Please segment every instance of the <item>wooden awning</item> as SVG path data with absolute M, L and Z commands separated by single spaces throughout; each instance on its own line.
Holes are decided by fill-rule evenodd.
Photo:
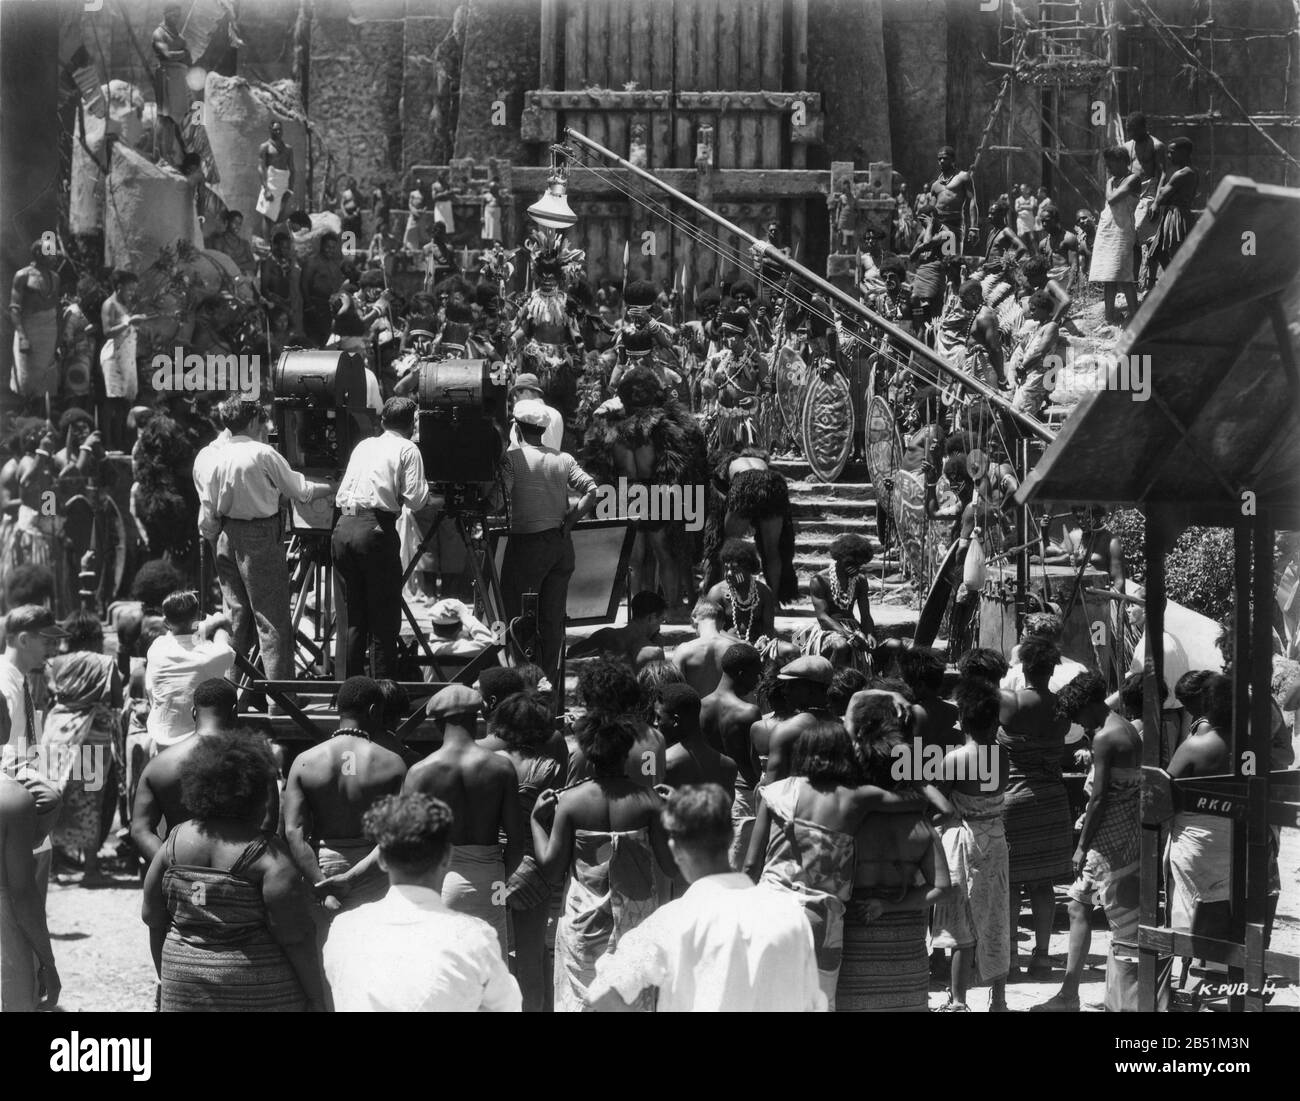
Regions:
M 1017 500 L 1140 506 L 1178 505 L 1186 521 L 1229 526 L 1256 511 L 1268 510 L 1274 529 L 1300 529 L 1300 382 L 1293 350 L 1300 345 L 1300 190 L 1257 184 L 1245 177 L 1225 177 L 1174 262 L 1146 299 L 1116 348 L 1118 383 L 1127 367 L 1129 389 L 1103 388 L 1087 394 L 1017 494 Z M 1146 368 L 1147 398 L 1134 391 Z

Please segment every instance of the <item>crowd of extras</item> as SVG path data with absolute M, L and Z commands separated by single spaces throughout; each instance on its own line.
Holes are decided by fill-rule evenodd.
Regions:
M 134 452 L 143 486 L 137 522 L 152 535 L 163 535 L 187 491 L 164 444 L 137 445 L 150 418 L 164 417 L 158 436 L 201 448 L 216 433 L 210 412 L 223 393 L 154 392 L 152 354 L 173 351 L 258 354 L 267 393 L 271 369 L 285 349 L 334 349 L 362 356 L 372 377 L 372 404 L 416 389 L 419 365 L 432 359 L 479 358 L 540 379 L 539 392 L 564 417 L 566 450 L 577 451 L 596 411 L 614 395 L 628 367 L 643 364 L 713 432 L 711 443 L 727 446 L 738 437 L 781 452 L 799 446 L 790 432 L 757 423 L 756 399 L 776 387 L 783 348 L 809 365 L 835 366 L 864 390 L 870 359 L 895 372 L 884 334 L 845 321 L 842 309 L 817 295 L 802 293 L 771 263 L 690 289 L 586 270 L 583 255 L 530 232 L 522 245 L 507 247 L 494 184 L 490 216 L 456 226 L 456 193 L 444 178 L 415 188 L 402 212 L 379 185 L 368 194 L 348 178 L 334 182 L 322 208 L 344 231 L 321 231 L 306 210 L 287 200 L 253 214 L 251 236 L 243 212 L 210 201 L 203 214 L 206 249 L 224 254 L 238 277 L 218 295 L 177 304 L 180 246 L 159 272 L 105 268 L 103 240 L 75 238 L 64 252 L 46 235 L 31 246 L 31 262 L 14 276 L 8 313 L 14 327 L 14 364 L 6 385 L 27 417 L 5 419 L 4 447 L 18 463 L 59 452 L 85 471 L 90 461 L 76 453 Z M 1170 262 L 1192 225 L 1201 182 L 1188 138 L 1164 142 L 1150 133 L 1143 115 L 1126 118 L 1126 142 L 1106 151 L 1102 208 L 1066 212 L 1046 188 L 1022 184 L 979 209 L 972 170 L 959 169 L 953 148 L 939 150 L 937 176 L 912 195 L 906 183 L 895 182 L 895 213 L 886 231 L 865 229 L 852 184 L 828 197 L 833 249 L 858 253 L 853 288 L 872 309 L 920 337 L 973 377 L 1004 393 L 1023 411 L 1038 416 L 1051 401 L 1051 359 L 1075 330 L 1070 306 L 1089 282 L 1104 295 L 1104 320 L 1122 325 Z M 292 153 L 274 124 L 261 158 L 271 166 Z M 780 227 L 768 226 L 768 243 L 780 246 Z
M 453 683 L 428 699 L 418 726 L 402 726 L 415 707 L 400 684 L 352 676 L 337 691 L 338 728 L 317 744 L 274 739 L 265 721 L 238 709 L 227 618 L 207 616 L 164 566 L 146 572 L 145 617 L 126 626 L 118 648 L 144 656 L 123 664 L 105 652 L 102 623 L 84 611 L 58 622 L 44 604 L 23 604 L 8 612 L 0 666 L 5 750 L 0 785 L 4 1009 L 48 1008 L 78 992 L 63 989 L 44 907 L 51 870 L 80 862 L 92 887 L 111 822 L 120 814 L 119 858 L 140 869 L 143 929 L 158 976 L 157 1005 L 165 1010 L 928 1011 L 932 986 L 948 989 L 943 1011 L 1008 1010 L 1007 984 L 1028 983 L 1045 1011 L 1078 1011 L 1096 909 L 1111 928 L 1104 1008 L 1135 1009 L 1142 738 L 1160 738 L 1160 760 L 1173 776 L 1210 775 L 1227 768 L 1233 693 L 1227 675 L 1197 670 L 1178 679 L 1157 732 L 1143 729 L 1142 677 L 1133 674 L 1113 696 L 1100 676 L 1061 656 L 1059 617 L 1031 614 L 1011 662 L 996 650 L 970 649 L 951 671 L 937 651 L 902 645 L 880 649 L 872 673 L 812 655 L 769 657 L 736 637 L 722 605 L 702 599 L 693 612 L 698 635 L 663 657 L 602 656 L 582 662 L 573 698 L 562 698 L 537 666 L 484 668 L 473 687 Z M 1179 811 L 1168 833 L 1166 899 L 1174 928 L 1224 931 L 1229 903 L 1231 820 Z M 653 641 L 664 616 L 663 599 L 645 592 L 634 601 L 633 633 Z M 1274 768 L 1290 766 L 1290 728 L 1275 703 Z M 1086 806 L 1070 809 L 1063 773 L 1087 769 Z M 1069 909 L 1066 957 L 1048 953 L 1060 903 Z

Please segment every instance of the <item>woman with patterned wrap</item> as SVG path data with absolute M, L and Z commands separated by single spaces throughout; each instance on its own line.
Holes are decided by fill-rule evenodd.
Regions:
M 845 912 L 843 957 L 836 994 L 839 1012 L 928 1012 L 929 962 L 926 941 L 929 906 L 950 902 L 954 894 L 942 844 L 922 809 L 910 813 L 868 814 L 855 832 L 856 852 L 851 893 Z M 859 770 L 866 782 L 897 796 L 908 784 L 894 778 L 894 747 L 906 739 L 903 723 L 910 720 L 910 713 L 901 713 L 896 698 L 886 692 L 866 691 L 854 695 L 846 715 Z
M 541 792 L 532 814 L 532 833 L 542 875 L 556 886 L 568 875 L 570 880 L 555 938 L 555 1012 L 583 1012 L 586 990 L 595 977 L 597 960 L 617 950 L 620 939 L 657 910 L 660 898 L 655 865 L 669 878 L 678 874 L 660 818 L 662 800 L 656 792 L 626 778 L 626 761 L 638 735 L 633 721 L 604 711 L 590 711 L 577 727 L 577 741 L 595 775 L 557 794 L 552 790 Z M 637 1009 L 650 1010 L 649 990 Z
M 51 755 L 47 766 L 51 778 L 59 785 L 63 807 L 51 839 L 58 849 L 84 855 L 83 887 L 100 880 L 98 853 L 111 823 L 117 791 L 118 772 L 114 742 L 123 700 L 122 681 L 114 657 L 103 654 L 103 627 L 96 615 L 83 611 L 72 614 L 62 625 L 67 634 L 66 652 L 48 662 L 46 675 L 53 704 L 46 718 L 42 741 Z
M 279 839 L 261 832 L 268 790 L 277 772 L 267 739 L 248 730 L 213 733 L 200 739 L 181 768 L 182 801 L 196 817 L 173 830 L 151 864 L 144 883 L 143 919 L 150 928 L 151 951 L 161 982 L 162 1011 L 286 1012 L 323 1010 L 325 998 L 308 887 Z
M 1010 958 L 1012 972 L 1018 970 L 1016 932 L 1022 885 L 1029 888 L 1036 943 L 1028 970 L 1032 975 L 1051 972 L 1048 949 L 1055 908 L 1053 884 L 1073 879 L 1071 821 L 1061 762 L 1070 721 L 1057 715 L 1057 696 L 1048 688 L 1051 675 L 1061 658 L 1055 643 L 1030 635 L 1020 642 L 1020 658 L 1027 687 L 1016 691 L 1003 690 L 998 741 L 1006 752 L 1009 764 L 1005 803 L 1011 894 Z

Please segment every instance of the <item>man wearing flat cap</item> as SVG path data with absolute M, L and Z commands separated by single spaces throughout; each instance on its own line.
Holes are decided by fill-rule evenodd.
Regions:
M 508 622 L 522 615 L 524 594 L 536 593 L 538 598 L 539 663 L 553 678 L 564 639 L 568 584 L 575 567 L 571 530 L 574 524 L 595 507 L 597 485 L 570 454 L 544 446 L 543 435 L 550 422 L 546 406 L 536 399 L 522 398 L 515 403 L 513 419 L 522 443 L 507 449 L 502 465 L 502 480 L 509 502 L 510 532 L 501 571 L 503 601 Z M 579 496 L 578 502 L 570 506 L 570 491 Z
M 432 697 L 426 709 L 442 736 L 441 747 L 409 770 L 402 794 L 420 793 L 446 802 L 453 814 L 451 863 L 442 886 L 442 900 L 447 907 L 485 920 L 496 930 L 504 959 L 507 953 L 507 918 L 503 885 L 523 858 L 526 823 L 519 803 L 517 775 L 509 758 L 482 749 L 475 740 L 476 721 L 483 702 L 477 690 L 453 683 Z
M 791 752 L 800 733 L 822 721 L 836 721 L 827 707 L 826 695 L 834 674 L 834 668 L 829 659 L 819 656 L 803 656 L 787 663 L 777 675 L 786 701 L 795 714 L 777 725 L 770 735 L 767 766 L 763 780 L 764 785 L 789 776 Z

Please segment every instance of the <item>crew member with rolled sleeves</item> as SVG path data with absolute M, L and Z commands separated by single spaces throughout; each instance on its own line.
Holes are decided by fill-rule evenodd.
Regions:
M 402 565 L 397 521 L 404 504 L 416 513 L 430 501 L 422 454 L 412 441 L 417 403 L 404 396 L 387 399 L 381 414 L 382 435 L 361 441 L 354 449 L 338 491 L 337 505 L 341 513 L 332 537 L 337 607 L 346 614 L 346 630 L 340 641 L 344 648 L 344 677 L 365 675 L 367 653 L 373 641 L 373 677 L 396 679 L 401 612 Z
M 229 440 L 211 459 L 208 476 L 200 486 L 200 533 L 215 544 L 216 572 L 231 622 L 232 648 L 247 657 L 257 636 L 267 679 L 293 680 L 293 632 L 290 610 L 290 581 L 281 520 L 281 497 L 303 504 L 331 495 L 331 483 L 309 481 L 292 469 L 287 460 L 266 442 L 265 411 L 261 405 L 233 396 L 220 404 L 220 419 L 230 432 Z
M 595 507 L 597 485 L 570 454 L 543 446 L 543 435 L 550 422 L 546 406 L 534 399 L 520 399 L 515 405 L 512 416 L 522 442 L 507 449 L 502 465 L 503 481 L 510 504 L 510 533 L 502 566 L 502 594 L 507 621 L 521 616 L 524 594 L 537 593 L 540 662 L 549 675 L 555 671 L 564 636 L 568 583 L 576 565 L 570 532 L 574 524 Z M 569 501 L 570 490 L 581 497 L 572 508 Z

